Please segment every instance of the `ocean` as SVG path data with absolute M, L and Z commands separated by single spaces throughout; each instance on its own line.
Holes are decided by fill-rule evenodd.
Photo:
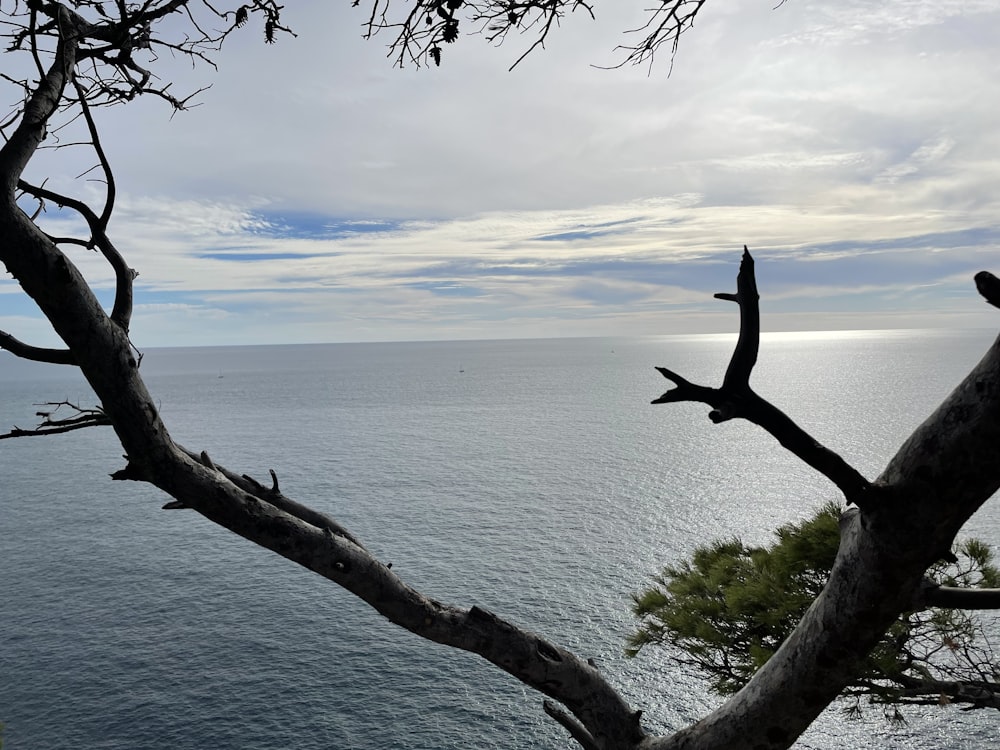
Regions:
M 628 598 L 664 566 L 681 561 L 699 545 L 726 536 L 767 544 L 775 527 L 810 515 L 838 492 L 756 427 L 737 421 L 713 426 L 702 404 L 649 405 L 670 385 L 652 368 L 660 364 L 706 386 L 721 382 L 735 336 L 665 337 L 155 349 L 144 352 L 142 372 L 176 441 L 266 483 L 273 468 L 286 495 L 336 517 L 408 582 L 441 602 L 483 607 L 596 661 L 656 732 L 667 732 L 697 720 L 721 700 L 664 649 L 648 649 L 631 661 L 622 654 L 633 623 Z M 166 496 L 153 488 L 107 478 L 124 463 L 110 428 L 95 428 L 60 436 L 0 441 L 0 712 L 5 750 L 342 750 L 560 749 L 577 747 L 541 709 L 541 697 L 473 655 L 431 644 L 398 629 L 333 584 L 210 524 L 192 511 L 161 511 Z M 995 334 L 982 330 L 765 334 L 752 384 L 815 436 L 873 479 L 905 438 L 978 360 Z M 906 709 L 906 725 L 888 725 L 876 707 L 854 722 L 833 706 L 799 742 L 800 748 L 995 748 L 1000 736 L 995 714 L 942 708 Z M 91 407 L 95 399 L 79 376 L 66 368 L 21 362 L 0 351 L 0 432 L 34 425 L 38 402 L 67 400 Z M 1000 544 L 1000 512 L 993 501 L 965 529 L 993 546 Z

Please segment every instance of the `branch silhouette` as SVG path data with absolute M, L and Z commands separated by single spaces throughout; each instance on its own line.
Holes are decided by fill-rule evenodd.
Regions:
M 838 454 L 822 445 L 779 409 L 753 391 L 748 382 L 758 356 L 760 331 L 759 316 L 759 296 L 756 283 L 753 259 L 745 245 L 736 284 L 736 293 L 716 293 L 715 298 L 735 302 L 739 305 L 741 322 L 738 340 L 725 375 L 722 388 L 715 388 L 694 384 L 666 367 L 655 368 L 676 386 L 651 402 L 657 404 L 691 401 L 701 402 L 713 407 L 708 417 L 715 423 L 741 418 L 760 426 L 778 440 L 782 446 L 829 479 L 839 488 L 848 502 L 863 508 L 871 497 L 873 488 L 866 478 L 850 465 Z

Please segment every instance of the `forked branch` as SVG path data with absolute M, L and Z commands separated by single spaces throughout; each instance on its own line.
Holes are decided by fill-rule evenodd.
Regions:
M 127 263 L 106 234 L 106 229 L 114 202 L 113 182 L 109 182 L 109 193 L 106 205 L 100 217 L 87 203 L 42 187 L 29 184 L 23 180 L 19 180 L 17 186 L 23 192 L 41 201 L 51 201 L 57 205 L 77 211 L 87 223 L 91 233 L 89 240 L 82 240 L 75 238 L 51 238 L 54 242 L 78 244 L 91 249 L 98 249 L 111 266 L 115 274 L 116 282 L 116 292 L 113 308 L 110 316 L 112 321 L 128 332 L 130 323 L 133 303 L 133 282 L 137 274 Z M 99 142 L 95 140 L 94 145 L 102 160 L 102 164 L 106 164 Z
M 693 26 L 696 17 L 706 0 L 660 0 L 659 7 L 651 8 L 649 20 L 643 26 L 629 32 L 643 35 L 642 40 L 634 45 L 621 45 L 617 48 L 627 53 L 625 59 L 615 67 L 621 67 L 627 64 L 636 65 L 652 65 L 657 52 L 666 44 L 670 47 L 671 69 L 678 50 L 681 35 Z
M 717 293 L 715 298 L 736 302 L 740 308 L 741 325 L 739 337 L 721 388 L 715 388 L 693 384 L 668 368 L 655 368 L 676 386 L 651 402 L 655 404 L 695 401 L 705 403 L 712 407 L 709 417 L 715 424 L 735 418 L 745 419 L 765 429 L 785 448 L 832 481 L 843 493 L 847 502 L 863 507 L 872 489 L 871 484 L 839 455 L 818 442 L 780 410 L 751 389 L 749 379 L 757 359 L 759 347 L 759 300 L 752 257 L 745 246 L 734 293 Z
M 111 425 L 110 420 L 102 409 L 97 407 L 91 408 L 80 407 L 68 401 L 48 402 L 36 406 L 49 408 L 37 411 L 36 416 L 41 418 L 39 424 L 30 429 L 24 429 L 14 426 L 9 432 L 0 434 L 0 439 L 6 439 L 19 437 L 42 436 L 65 433 L 94 426 Z M 74 413 L 68 417 L 56 418 L 55 415 L 63 406 Z
M 534 51 L 544 46 L 552 30 L 558 26 L 566 14 L 579 11 L 595 19 L 593 3 L 586 0 L 417 0 L 403 12 L 393 13 L 397 5 L 389 0 L 367 0 L 367 38 L 383 31 L 392 34 L 388 54 L 398 66 L 429 64 L 440 65 L 443 45 L 454 43 L 470 26 L 473 33 L 482 35 L 490 44 L 501 45 L 514 33 L 530 38 L 530 43 L 510 67 L 515 67 Z M 647 9 L 647 21 L 640 27 L 627 33 L 643 34 L 642 40 L 634 45 L 619 45 L 616 50 L 624 53 L 620 62 L 610 67 L 621 67 L 628 64 L 651 64 L 658 50 L 665 44 L 671 47 L 671 58 L 677 51 L 680 35 L 691 27 L 706 0 L 660 0 Z M 354 0 L 353 6 L 362 6 L 362 0 Z

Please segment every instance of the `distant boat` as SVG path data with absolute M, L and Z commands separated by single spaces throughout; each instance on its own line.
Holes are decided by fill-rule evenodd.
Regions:
M 459 373 L 463 373 L 465 372 L 464 367 L 460 366 L 459 371 Z

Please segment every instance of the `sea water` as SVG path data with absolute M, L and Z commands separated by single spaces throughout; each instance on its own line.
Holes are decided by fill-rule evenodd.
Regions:
M 652 367 L 665 365 L 698 384 L 718 385 L 725 370 L 734 336 L 320 345 L 148 350 L 141 368 L 174 439 L 266 484 L 273 468 L 285 494 L 337 518 L 408 583 L 439 600 L 464 607 L 479 605 L 595 661 L 655 732 L 668 732 L 697 720 L 721 700 L 665 649 L 648 649 L 632 661 L 623 656 L 624 639 L 634 626 L 628 598 L 656 572 L 715 538 L 738 536 L 755 545 L 768 543 L 776 526 L 808 517 L 838 492 L 756 427 L 739 421 L 713 425 L 703 404 L 649 405 L 670 385 Z M 5 750 L 148 750 L 570 748 L 576 745 L 541 711 L 541 697 L 473 655 L 432 644 L 393 626 L 335 585 L 209 523 L 192 511 L 161 511 L 168 498 L 152 487 L 108 479 L 125 461 L 109 427 L 62 435 L 0 441 L 0 710 Z M 980 358 L 993 332 L 879 332 L 765 335 L 752 384 L 809 432 L 873 479 L 905 438 Z M 994 748 L 1000 738 L 994 713 L 908 708 L 906 726 L 888 725 L 877 708 L 850 722 L 834 705 L 799 742 L 799 748 Z M 91 407 L 95 399 L 80 377 L 66 368 L 20 362 L 0 352 L 0 432 L 34 425 L 40 402 L 65 400 Z M 995 547 L 1000 541 L 1000 511 L 989 503 L 965 529 Z

